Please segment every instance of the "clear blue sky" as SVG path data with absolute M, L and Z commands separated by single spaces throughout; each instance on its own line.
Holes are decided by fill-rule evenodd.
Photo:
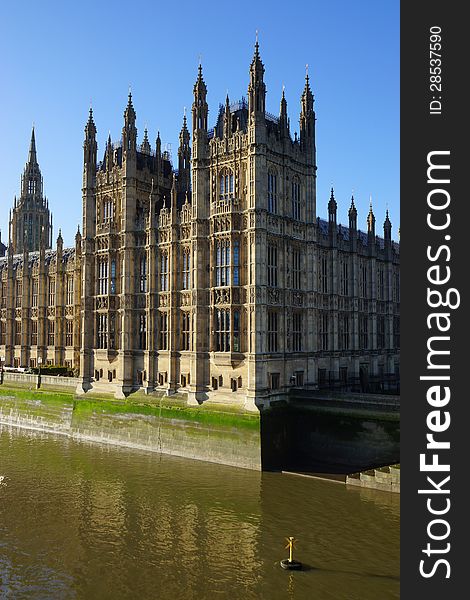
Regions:
M 60 226 L 67 246 L 71 243 L 81 216 L 82 143 L 84 127 L 92 100 L 101 158 L 109 130 L 113 139 L 119 139 L 129 85 L 132 90 L 140 141 L 146 125 L 153 145 L 159 129 L 163 144 L 169 143 L 175 158 L 184 105 L 189 108 L 200 54 L 207 86 L 211 126 L 228 90 L 232 101 L 246 94 L 256 28 L 259 32 L 260 51 L 266 69 L 267 111 L 278 114 L 282 88 L 285 84 L 292 133 L 298 129 L 300 97 L 304 84 L 305 66 L 308 62 L 317 115 L 318 215 L 325 218 L 330 186 L 335 188 L 340 222 L 346 223 L 352 189 L 355 197 L 360 228 L 365 229 L 370 194 L 380 234 L 387 205 L 393 225 L 393 237 L 397 239 L 399 220 L 399 0 L 308 0 L 297 2 L 237 1 L 232 3 L 171 1 L 62 2 L 29 0 L 19 3 L 5 2 L 0 10 L 0 52 L 2 59 L 0 106 L 0 227 L 4 241 L 8 234 L 8 213 L 15 194 L 19 194 L 20 178 L 27 155 L 32 122 L 35 126 L 38 158 L 44 179 L 44 185 L 54 217 L 54 239 Z

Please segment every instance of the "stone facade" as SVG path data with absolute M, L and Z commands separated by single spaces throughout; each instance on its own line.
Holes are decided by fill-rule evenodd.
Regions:
M 95 126 L 92 111 L 85 129 L 83 183 L 83 231 L 77 233 L 75 248 L 64 249 L 60 234 L 55 251 L 46 249 L 48 239 L 43 232 L 39 249 L 19 244 L 12 234 L 6 258 L 0 259 L 1 286 L 0 351 L 8 364 L 28 366 L 40 356 L 56 364 L 69 364 L 80 374 L 79 392 L 110 391 L 121 397 L 137 389 L 186 392 L 190 404 L 207 400 L 239 403 L 251 409 L 283 396 L 294 386 L 313 389 L 334 384 L 345 387 L 372 379 L 383 381 L 398 377 L 399 353 L 399 245 L 393 241 L 387 212 L 383 238 L 376 236 L 372 205 L 367 220 L 367 233 L 358 230 L 354 198 L 349 211 L 349 228 L 337 224 L 337 206 L 332 189 L 327 221 L 316 217 L 316 164 L 314 100 L 307 75 L 301 100 L 300 135 L 291 136 L 286 100 L 283 92 L 278 118 L 265 111 L 264 68 L 257 43 L 251 65 L 247 100 L 221 104 L 214 129 L 208 129 L 207 89 L 199 66 L 192 109 L 192 148 L 185 115 L 180 136 L 177 171 L 172 166 L 168 152 L 162 152 L 159 135 L 153 151 L 146 130 L 141 145 L 137 144 L 136 116 L 130 93 L 120 142 L 113 143 L 109 137 L 102 161 L 98 162 Z M 19 204 L 16 219 L 25 211 Z

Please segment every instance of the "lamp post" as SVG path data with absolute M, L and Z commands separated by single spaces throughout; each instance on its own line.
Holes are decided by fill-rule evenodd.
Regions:
M 0 384 L 3 384 L 4 378 L 4 372 L 3 368 L 5 359 L 4 356 L 0 356 Z
M 41 385 L 41 371 L 42 357 L 38 357 L 37 362 L 38 362 L 39 372 L 38 372 L 37 389 L 39 389 Z

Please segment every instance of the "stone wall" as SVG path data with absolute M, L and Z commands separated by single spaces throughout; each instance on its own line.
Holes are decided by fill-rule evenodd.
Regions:
M 76 411 L 74 402 L 44 402 L 40 400 L 19 399 L 12 396 L 0 396 L 0 423 L 59 434 L 66 435 L 74 439 L 116 445 L 239 467 L 254 470 L 261 470 L 261 456 L 259 427 L 236 427 L 232 426 L 200 423 L 196 421 L 141 414 L 130 414 L 124 411 L 110 414 L 96 410 L 84 411 Z

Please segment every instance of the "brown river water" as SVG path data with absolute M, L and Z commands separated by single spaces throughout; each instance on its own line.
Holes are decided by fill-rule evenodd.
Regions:
M 186 600 L 247 599 L 386 600 L 399 597 L 399 494 L 349 488 L 343 484 L 278 473 L 262 473 L 157 454 L 78 442 L 67 438 L 0 426 L 0 476 L 6 477 L 0 485 L 0 599 L 131 599 Z M 294 536 L 299 539 L 293 556 L 305 565 L 303 572 L 283 571 L 278 562 L 287 556 L 285 536 Z

